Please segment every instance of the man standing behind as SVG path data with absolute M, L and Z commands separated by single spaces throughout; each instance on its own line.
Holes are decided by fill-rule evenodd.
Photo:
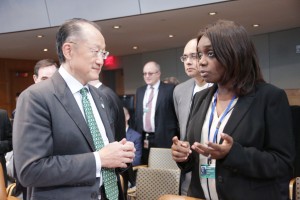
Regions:
M 121 139 L 126 138 L 125 127 L 125 119 L 122 102 L 121 101 L 117 94 L 110 88 L 106 86 L 98 79 L 97 80 L 91 81 L 88 83 L 93 86 L 99 89 L 97 90 L 107 98 L 108 104 L 110 111 L 111 116 L 113 120 L 114 125 L 114 129 L 113 131 L 115 138 L 116 141 L 123 140 Z
M 55 61 L 51 59 L 44 59 L 37 62 L 34 68 L 34 73 L 33 78 L 35 83 L 39 83 L 39 82 L 47 79 L 51 77 L 55 73 L 58 68 L 58 67 Z
M 33 77 L 34 83 L 39 83 L 39 82 L 47 79 L 51 77 L 57 71 L 58 67 L 58 66 L 54 60 L 50 59 L 44 59 L 39 61 L 38 61 L 34 67 L 34 73 Z M 15 111 L 16 110 L 13 110 L 12 115 L 12 119 L 14 119 Z M 18 93 L 16 97 L 16 103 L 17 101 L 18 96 L 19 98 L 20 93 Z
M 22 93 L 18 100 L 13 133 L 13 143 L 16 169 L 19 180 L 25 187 L 33 187 L 32 197 L 36 200 L 45 199 L 100 199 L 119 200 L 119 193 L 115 168 L 124 168 L 133 161 L 135 149 L 133 143 L 123 140 L 115 143 L 110 124 L 109 117 L 107 113 L 107 103 L 103 97 L 97 93 L 96 88 L 90 87 L 87 83 L 98 78 L 104 60 L 107 56 L 105 49 L 105 41 L 100 29 L 95 23 L 82 19 L 72 19 L 63 24 L 59 29 L 56 38 L 56 46 L 61 67 L 51 78 L 31 86 Z
M 179 122 L 180 132 L 180 140 L 185 140 L 186 133 L 186 129 L 188 118 L 190 112 L 190 108 L 194 94 L 197 92 L 202 90 L 210 86 L 211 84 L 205 82 L 201 76 L 198 69 L 197 41 L 196 38 L 189 41 L 185 46 L 183 55 L 180 58 L 184 65 L 185 70 L 186 74 L 190 77 L 190 79 L 178 85 L 174 90 L 173 96 L 174 100 L 174 104 L 177 117 Z M 191 177 L 191 173 L 185 174 L 187 175 L 182 175 L 181 182 L 181 194 L 186 196 L 187 192 Z
M 160 81 L 161 73 L 159 64 L 153 61 L 149 61 L 151 62 L 146 63 L 143 69 L 143 74 L 146 85 L 143 86 L 137 89 L 136 96 L 136 131 L 143 134 L 143 138 L 144 144 L 142 156 L 142 164 L 147 164 L 148 162 L 149 151 L 151 147 L 171 148 L 172 142 L 172 137 L 178 135 L 179 135 L 178 124 L 175 112 L 173 101 L 173 92 L 175 85 L 171 84 L 166 84 Z

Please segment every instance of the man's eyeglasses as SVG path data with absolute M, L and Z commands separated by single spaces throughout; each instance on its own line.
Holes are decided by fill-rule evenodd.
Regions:
M 107 58 L 109 54 L 109 52 L 104 50 L 98 50 L 91 48 L 89 48 L 92 53 L 93 53 L 94 57 L 98 57 L 98 59 L 101 55 L 102 59 L 107 59 Z M 76 44 L 78 43 L 76 43 L 71 41 L 68 43 Z
M 146 75 L 151 76 L 155 74 L 159 72 L 143 72 L 143 76 L 148 76 Z
M 180 59 L 182 62 L 188 61 L 186 60 L 189 58 L 193 60 L 199 59 L 198 58 L 198 54 L 196 53 L 192 53 L 190 54 L 181 56 Z
M 94 55 L 95 56 L 100 57 L 100 55 L 103 59 L 107 59 L 107 58 L 109 54 L 109 52 L 107 51 L 102 50 L 98 50 L 90 49 L 91 51 Z

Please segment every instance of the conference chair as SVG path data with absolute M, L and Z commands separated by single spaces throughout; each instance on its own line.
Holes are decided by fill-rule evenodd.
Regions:
M 203 200 L 205 199 L 201 199 L 192 197 L 184 196 L 175 195 L 165 194 L 167 195 L 163 195 L 158 198 L 158 200 Z
M 2 165 L 0 163 L 0 200 L 20 200 L 17 197 L 11 196 L 11 193 L 7 193 L 7 189 L 5 185 L 5 181 L 4 176 Z M 11 188 L 15 185 L 11 185 L 7 187 L 10 189 L 13 189 Z
M 148 167 L 150 168 L 169 169 L 179 169 L 175 161 L 173 160 L 172 155 L 172 150 L 169 148 L 151 148 L 149 154 L 148 163 Z
M 128 192 L 128 199 L 133 200 L 157 200 L 161 195 L 168 194 L 174 194 L 178 195 L 179 193 L 180 174 L 180 170 L 178 169 L 168 169 L 148 168 L 139 168 L 137 172 L 136 185 L 135 192 L 133 193 Z

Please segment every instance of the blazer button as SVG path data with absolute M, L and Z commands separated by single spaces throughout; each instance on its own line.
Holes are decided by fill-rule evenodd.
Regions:
M 222 176 L 218 176 L 218 178 L 217 179 L 219 183 L 223 183 L 223 177 Z
M 91 198 L 94 199 L 98 199 L 98 193 L 96 192 L 92 192 L 91 194 Z

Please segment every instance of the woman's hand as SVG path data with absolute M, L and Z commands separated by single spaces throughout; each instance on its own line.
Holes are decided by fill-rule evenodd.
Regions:
M 221 159 L 225 157 L 229 152 L 233 144 L 233 138 L 227 134 L 223 133 L 220 133 L 222 140 L 223 138 L 223 142 L 222 144 L 218 144 L 210 142 L 205 143 L 207 144 L 203 144 L 196 142 L 194 143 L 191 148 L 200 154 L 213 159 Z
M 182 162 L 186 161 L 188 157 L 191 152 L 190 146 L 189 142 L 184 141 L 180 141 L 177 136 L 176 136 L 172 138 L 173 144 L 171 148 L 172 150 L 172 156 L 174 161 L 178 162 Z

